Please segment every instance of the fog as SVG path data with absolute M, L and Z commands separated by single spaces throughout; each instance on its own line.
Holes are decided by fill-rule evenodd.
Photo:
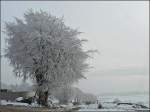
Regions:
M 131 92 L 139 92 L 148 91 L 149 85 L 149 1 L 106 1 L 108 2 L 100 1 L 77 1 L 55 1 L 20 1 L 1 1 L 1 26 L 4 31 L 4 21 L 14 21 L 13 17 L 23 18 L 23 13 L 29 9 L 37 10 L 41 9 L 50 13 L 55 16 L 60 17 L 64 16 L 65 24 L 73 28 L 77 28 L 84 33 L 80 35 L 80 38 L 84 38 L 89 41 L 82 47 L 85 49 L 96 49 L 100 52 L 91 56 L 94 58 L 87 60 L 92 67 L 89 71 L 84 74 L 88 79 L 81 80 L 75 85 L 84 91 L 97 94 L 106 93 Z M 8 60 L 2 57 L 1 62 L 1 68 L 2 82 L 9 84 L 18 84 L 23 82 L 17 78 L 13 76 L 12 68 L 9 64 Z M 2 32 L 1 37 L 1 51 L 4 55 L 5 43 L 5 36 Z

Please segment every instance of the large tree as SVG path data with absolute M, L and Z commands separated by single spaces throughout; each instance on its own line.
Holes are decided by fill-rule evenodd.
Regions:
M 84 51 L 82 48 L 82 42 L 85 41 L 78 38 L 80 32 L 65 25 L 62 18 L 58 18 L 47 13 L 42 11 L 36 12 L 29 10 L 24 15 L 24 19 L 22 20 L 15 17 L 16 22 L 6 22 L 6 29 L 5 31 L 7 35 L 7 40 L 6 57 L 10 60 L 10 64 L 13 66 L 16 76 L 21 77 L 26 80 L 26 79 L 30 78 L 36 81 L 37 85 L 38 94 L 39 100 L 39 104 L 47 105 L 47 97 L 50 91 L 55 88 L 61 86 L 71 84 L 77 81 L 82 78 L 84 78 L 83 73 L 88 67 L 86 60 L 89 56 L 89 51 Z

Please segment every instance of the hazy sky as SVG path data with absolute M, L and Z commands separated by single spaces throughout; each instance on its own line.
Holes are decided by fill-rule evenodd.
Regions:
M 89 63 L 94 67 L 84 74 L 88 78 L 85 80 L 80 80 L 78 84 L 76 85 L 84 91 L 98 94 L 102 93 L 125 92 L 139 92 L 148 91 L 149 75 L 149 19 L 149 1 L 122 1 L 106 1 L 108 2 L 100 1 L 81 1 L 61 1 L 41 1 L 37 2 L 33 1 L 23 1 L 19 2 L 15 1 L 1 1 L 1 13 L 2 31 L 4 26 L 3 23 L 6 21 L 14 21 L 13 17 L 23 18 L 23 13 L 29 9 L 37 10 L 41 9 L 59 17 L 64 16 L 65 21 L 66 25 L 70 26 L 74 28 L 78 28 L 81 32 L 85 32 L 79 37 L 84 38 L 90 40 L 84 45 L 84 49 L 96 49 L 101 53 L 93 55 L 93 59 L 89 59 Z M 15 78 L 12 74 L 12 69 L 6 59 L 2 58 L 1 68 L 2 82 L 10 84 L 14 84 L 22 82 Z M 2 54 L 5 47 L 4 34 L 2 33 L 1 38 Z

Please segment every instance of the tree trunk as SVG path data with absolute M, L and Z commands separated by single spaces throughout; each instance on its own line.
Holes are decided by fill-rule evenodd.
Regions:
M 48 90 L 44 91 L 46 90 L 41 89 L 41 91 L 39 88 L 38 93 L 38 104 L 42 105 L 43 106 L 48 106 Z M 36 77 L 36 81 L 38 85 L 38 87 L 42 86 L 43 85 L 45 81 L 43 75 L 42 73 L 41 75 L 40 69 L 38 69 L 35 71 Z
M 42 105 L 43 106 L 48 106 L 48 91 L 42 92 L 44 91 L 40 91 L 38 96 L 39 96 L 38 100 L 38 104 Z

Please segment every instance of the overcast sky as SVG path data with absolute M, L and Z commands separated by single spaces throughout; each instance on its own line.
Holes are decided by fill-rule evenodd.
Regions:
M 20 1 L 22 2 L 14 1 L 1 1 L 1 15 L 2 29 L 3 31 L 5 21 L 14 21 L 13 17 L 23 18 L 23 13 L 29 9 L 39 10 L 41 9 L 50 13 L 58 17 L 64 16 L 65 24 L 73 28 L 78 28 L 81 32 L 85 32 L 79 37 L 83 38 L 88 39 L 88 43 L 84 44 L 84 49 L 96 49 L 101 53 L 93 55 L 93 59 L 89 59 L 89 63 L 94 67 L 84 74 L 88 78 L 85 80 L 81 80 L 75 85 L 83 90 L 83 91 L 97 94 L 106 93 L 131 92 L 139 92 L 148 91 L 149 75 L 149 18 L 149 3 L 140 1 L 123 1 L 125 2 L 117 1 L 106 1 L 108 2 L 100 1 L 87 1 L 83 2 L 79 1 L 54 1 Z M 21 82 L 12 75 L 12 69 L 6 59 L 2 58 L 1 69 L 2 78 L 2 82 L 9 84 L 17 84 Z M 2 54 L 5 47 L 5 42 L 4 40 L 5 36 L 2 32 L 1 38 Z

